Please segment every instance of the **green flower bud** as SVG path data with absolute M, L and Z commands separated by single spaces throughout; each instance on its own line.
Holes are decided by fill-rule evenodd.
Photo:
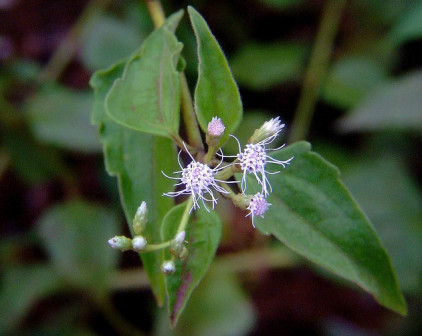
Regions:
M 251 143 L 255 143 L 253 144 L 259 143 L 262 141 L 270 139 L 275 139 L 279 134 L 281 132 L 285 125 L 280 123 L 279 117 L 270 120 L 266 122 L 258 129 L 256 129 L 249 141 Z
M 184 246 L 183 245 L 182 249 L 177 257 L 181 260 L 185 260 L 187 258 L 188 254 L 188 249 Z
M 142 236 L 137 236 L 132 239 L 132 249 L 135 251 L 140 252 L 144 250 L 147 245 L 147 240 Z
M 147 206 L 145 201 L 143 201 L 137 210 L 133 220 L 133 229 L 136 235 L 140 235 L 143 231 L 147 223 L 148 219 L 148 213 Z
M 169 260 L 170 261 L 164 261 L 162 265 L 161 266 L 161 270 L 163 274 L 167 275 L 172 274 L 174 273 L 176 269 L 175 264 L 173 261 Z
M 122 251 L 124 251 L 128 250 L 132 248 L 132 239 L 128 238 L 124 236 L 116 236 L 108 240 L 108 242 L 113 249 L 118 249 Z
M 171 242 L 169 247 L 170 253 L 176 257 L 178 257 L 184 246 L 186 232 L 184 231 L 180 231 Z

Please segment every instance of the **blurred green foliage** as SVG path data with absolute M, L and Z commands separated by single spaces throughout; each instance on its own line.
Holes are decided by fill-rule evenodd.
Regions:
M 1 18 L 12 28 L 0 32 L 15 45 L 15 52 L 2 60 L 0 71 L 0 172 L 1 208 L 0 335 L 96 335 L 118 333 L 116 325 L 111 322 L 106 297 L 113 293 L 113 283 L 117 268 L 118 254 L 108 248 L 106 240 L 118 231 L 117 226 L 123 214 L 116 214 L 118 197 L 114 189 L 110 191 L 109 181 L 99 174 L 103 165 L 96 129 L 89 125 L 90 106 L 93 100 L 88 84 L 89 73 L 111 65 L 136 49 L 153 28 L 145 6 L 135 1 L 113 2 L 97 21 L 86 26 L 76 43 L 77 55 L 60 79 L 47 83 L 39 80 L 40 71 L 53 51 L 39 41 L 34 44 L 45 49 L 37 53 L 29 42 L 31 38 L 47 35 L 41 20 L 30 20 L 39 12 L 27 10 L 30 18 L 18 31 L 20 15 L 26 11 L 18 2 L 10 6 L 16 10 L 0 9 L 8 15 Z M 421 43 L 422 35 L 422 6 L 417 0 L 351 0 L 346 7 L 330 65 L 321 90 L 310 138 L 315 149 L 341 168 L 342 178 L 373 223 L 391 257 L 401 285 L 410 303 L 410 316 L 387 323 L 385 318 L 375 325 L 350 319 L 341 312 L 330 312 L 331 316 L 316 316 L 313 332 L 322 335 L 393 335 L 420 335 L 422 328 L 418 314 L 422 308 L 422 207 L 421 184 L 422 169 L 420 155 L 422 115 Z M 252 126 L 279 114 L 287 125 L 292 120 L 303 74 L 306 69 L 323 3 L 303 0 L 250 0 L 242 2 L 212 2 L 203 0 L 188 2 L 164 2 L 167 14 L 191 3 L 204 14 L 226 53 L 241 92 L 246 115 L 237 133 L 244 144 Z M 160 314 L 139 316 L 153 306 L 151 295 L 142 297 L 140 302 L 128 299 L 121 312 L 137 311 L 130 321 L 147 331 L 155 330 L 156 334 L 229 335 L 247 335 L 257 325 L 254 334 L 261 334 L 266 314 L 253 307 L 257 299 L 252 294 L 261 281 L 260 274 L 246 282 L 227 270 L 223 277 L 210 273 L 194 294 L 177 329 L 170 333 L 163 324 Z M 53 30 L 58 32 L 54 45 L 61 42 L 83 8 L 84 2 L 53 1 L 47 1 L 38 9 L 50 15 L 47 7 L 64 8 L 65 16 L 59 9 L 51 19 Z M 186 42 L 187 74 L 194 78 L 196 67 L 192 37 L 185 38 L 189 23 L 185 20 L 180 28 L 180 38 Z M 227 235 L 247 247 L 249 241 L 229 223 L 222 223 L 233 231 Z M 71 20 L 63 20 L 72 6 L 78 7 L 72 13 Z M 227 17 L 241 25 L 231 30 Z M 356 302 L 355 314 L 366 310 Z M 289 320 L 284 316 L 282 323 L 289 325 Z M 274 286 L 274 300 L 279 289 Z M 273 309 L 269 301 L 265 309 Z M 375 309 L 373 314 L 384 314 Z

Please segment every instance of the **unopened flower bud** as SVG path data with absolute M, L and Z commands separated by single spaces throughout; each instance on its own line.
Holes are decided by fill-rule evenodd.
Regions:
M 131 239 L 124 236 L 116 236 L 108 240 L 108 242 L 113 249 L 118 249 L 122 251 L 124 251 L 128 250 L 132 248 L 132 241 Z
M 140 235 L 143 231 L 147 223 L 148 219 L 148 213 L 147 206 L 145 201 L 143 201 L 137 210 L 133 220 L 133 229 L 136 235 Z
M 276 117 L 266 122 L 258 129 L 256 129 L 254 133 L 250 139 L 250 143 L 258 143 L 264 140 L 268 139 L 272 139 L 276 138 L 283 128 L 284 128 L 285 124 L 281 124 L 280 121 L 279 117 Z
M 234 205 L 239 208 L 245 210 L 247 209 L 250 203 L 250 201 L 252 197 L 251 195 L 246 195 L 242 193 L 240 193 L 233 196 L 232 200 Z
M 177 257 L 181 260 L 185 260 L 187 258 L 188 254 L 188 250 L 185 245 L 184 247 L 183 245 L 182 249 Z
M 147 240 L 142 236 L 137 236 L 132 239 L 132 246 L 133 250 L 137 251 L 138 252 L 143 251 L 147 245 Z
M 162 273 L 166 275 L 174 273 L 176 269 L 175 264 L 173 261 L 169 260 L 170 261 L 164 261 L 162 265 L 161 264 L 161 269 Z
M 184 246 L 185 239 L 186 233 L 185 231 L 180 231 L 171 242 L 170 244 L 170 248 L 169 249 L 171 254 L 177 257 L 178 257 Z
M 206 143 L 210 146 L 217 146 L 221 137 L 224 133 L 225 129 L 225 127 L 221 119 L 217 117 L 213 117 L 211 121 L 209 122 L 206 135 Z

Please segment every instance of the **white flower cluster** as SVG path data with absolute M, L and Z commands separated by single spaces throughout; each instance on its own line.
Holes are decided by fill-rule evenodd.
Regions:
M 252 142 L 246 145 L 243 151 L 238 139 L 232 135 L 238 143 L 240 153 L 233 157 L 237 160 L 228 165 L 239 165 L 243 173 L 241 184 L 242 193 L 245 194 L 246 190 L 246 178 L 247 174 L 254 174 L 258 184 L 263 188 L 260 192 L 251 197 L 247 209 L 250 211 L 248 216 L 252 215 L 252 223 L 255 216 L 263 216 L 270 204 L 266 201 L 266 197 L 272 192 L 272 187 L 268 180 L 267 175 L 276 174 L 280 172 L 268 172 L 265 166 L 269 163 L 280 165 L 284 168 L 293 158 L 293 157 L 285 161 L 277 160 L 267 154 L 268 151 L 275 151 L 285 146 L 274 149 L 269 149 L 265 147 L 272 143 L 280 133 L 285 125 L 280 123 L 279 117 L 266 121 L 260 128 L 256 130 L 252 137 Z M 183 185 L 184 189 L 180 191 L 165 193 L 164 196 L 175 197 L 184 194 L 191 195 L 193 200 L 193 205 L 191 210 L 199 207 L 198 200 L 201 200 L 206 209 L 205 201 L 211 202 L 213 208 L 217 204 L 217 200 L 213 194 L 213 190 L 225 194 L 229 193 L 217 184 L 217 182 L 226 183 L 229 182 L 216 179 L 215 176 L 219 170 L 227 167 L 220 168 L 221 163 L 225 157 L 231 157 L 221 154 L 222 160 L 217 167 L 212 168 L 205 164 L 196 161 L 184 146 L 192 160 L 186 168 L 183 168 L 179 159 L 179 164 L 182 170 L 174 173 L 182 175 L 177 178 L 166 176 L 171 179 L 180 180 L 175 186 Z M 224 126 L 219 118 L 214 117 L 209 124 L 209 133 L 221 135 L 224 130 Z
M 176 178 L 168 176 L 163 173 L 168 178 L 176 180 L 180 180 L 180 182 L 175 184 L 174 186 L 184 185 L 185 187 L 182 191 L 164 193 L 165 196 L 174 197 L 185 194 L 192 196 L 193 204 L 191 211 L 199 207 L 198 200 L 201 200 L 205 208 L 208 210 L 205 204 L 205 201 L 211 202 L 213 208 L 217 204 L 217 200 L 213 194 L 212 188 L 221 193 L 228 193 L 223 188 L 217 185 L 217 182 L 225 182 L 215 179 L 214 175 L 219 170 L 219 166 L 212 168 L 205 164 L 195 161 L 195 160 L 185 147 L 186 151 L 190 156 L 192 160 L 186 168 L 183 168 L 180 159 L 180 151 L 179 154 L 179 165 L 182 170 L 174 173 L 177 174 L 181 174 L 181 178 Z

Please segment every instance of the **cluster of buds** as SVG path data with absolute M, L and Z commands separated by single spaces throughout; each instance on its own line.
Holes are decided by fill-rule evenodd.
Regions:
M 148 244 L 146 238 L 142 234 L 148 221 L 148 211 L 146 202 L 142 202 L 136 212 L 132 222 L 132 226 L 134 234 L 133 239 L 125 236 L 116 236 L 108 240 L 109 245 L 114 249 L 118 249 L 123 252 L 130 250 L 137 252 L 149 252 L 168 247 L 170 252 L 172 255 L 172 259 L 164 261 L 161 266 L 162 273 L 167 275 L 175 272 L 176 268 L 174 260 L 176 258 L 183 260 L 188 256 L 188 250 L 185 245 L 185 239 L 186 233 L 184 230 L 176 234 L 174 238 L 166 243 L 163 243 L 158 245 Z

